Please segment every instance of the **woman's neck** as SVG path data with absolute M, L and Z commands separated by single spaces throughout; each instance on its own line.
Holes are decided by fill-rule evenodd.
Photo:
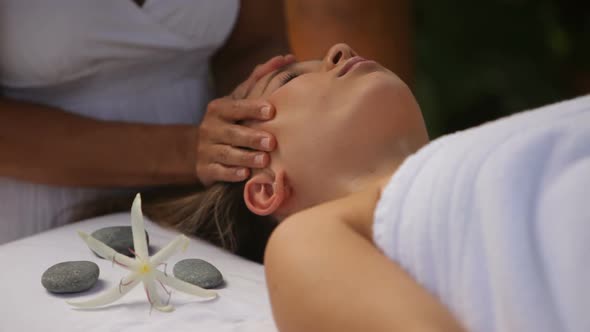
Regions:
M 386 185 L 404 161 L 406 157 L 398 158 L 391 158 L 379 164 L 379 166 L 368 169 L 358 175 L 347 177 L 342 177 L 339 184 L 343 191 L 348 195 L 368 189 L 377 187 L 382 188 Z

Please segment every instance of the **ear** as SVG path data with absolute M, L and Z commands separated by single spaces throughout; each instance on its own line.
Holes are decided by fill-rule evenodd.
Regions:
M 244 189 L 244 200 L 250 211 L 258 215 L 265 216 L 275 213 L 288 198 L 290 190 L 287 185 L 284 171 L 280 170 L 274 176 L 265 172 L 259 172 L 252 176 L 246 183 Z

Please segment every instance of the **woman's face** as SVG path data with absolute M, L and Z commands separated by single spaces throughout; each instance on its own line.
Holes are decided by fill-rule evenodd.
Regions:
M 344 44 L 337 44 L 330 49 L 323 60 L 295 63 L 263 77 L 250 92 L 248 98 L 265 98 L 276 107 L 276 117 L 270 121 L 250 124 L 274 134 L 278 143 L 277 149 L 271 156 L 270 170 L 274 171 L 283 170 L 289 185 L 297 196 L 297 210 L 343 195 L 337 183 L 340 179 L 352 180 L 369 172 L 374 172 L 385 159 L 409 155 L 427 142 L 428 138 L 419 108 L 410 90 L 396 75 L 375 62 L 358 57 L 351 48 Z

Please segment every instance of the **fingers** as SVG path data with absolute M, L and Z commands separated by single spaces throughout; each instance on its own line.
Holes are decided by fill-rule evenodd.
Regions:
M 208 161 L 200 165 L 203 169 L 197 171 L 202 174 L 206 174 L 205 178 L 214 181 L 219 181 L 234 182 L 246 180 L 250 174 L 250 169 L 266 167 L 270 161 L 269 155 L 266 153 L 249 151 L 224 145 L 214 145 L 209 152 Z M 206 186 L 211 183 L 205 183 Z
M 256 67 L 250 76 L 251 79 L 258 80 L 269 73 L 286 65 L 294 61 L 295 57 L 291 54 L 283 56 L 282 55 L 276 56 L 270 59 L 266 63 L 256 66 Z
M 264 131 L 237 124 L 229 123 L 222 120 L 215 121 L 211 120 L 206 125 L 202 125 L 200 129 L 200 146 L 205 147 L 214 144 L 224 144 L 236 147 L 269 152 L 273 151 L 276 146 L 276 140 L 273 135 Z
M 294 55 L 290 54 L 283 56 L 281 55 L 273 57 L 263 64 L 257 65 L 250 75 L 247 80 L 240 84 L 234 91 L 231 95 L 234 99 L 243 99 L 252 88 L 256 82 L 266 75 L 278 69 L 295 61 Z
M 233 122 L 248 120 L 255 120 L 264 121 L 272 119 L 274 117 L 275 113 L 274 107 L 269 103 L 263 100 L 252 100 L 224 98 L 219 98 L 209 103 L 207 112 L 209 112 L 226 121 Z
M 201 127 L 198 148 L 198 156 L 196 168 L 198 178 L 206 186 L 218 181 L 242 181 L 249 177 L 249 168 L 266 168 L 270 162 L 270 156 L 267 151 L 273 150 L 276 145 L 276 141 L 272 135 L 243 126 L 221 122 L 216 125 Z M 245 149 L 240 147 L 250 148 Z
M 269 152 L 274 150 L 276 143 L 273 135 L 247 127 L 238 125 L 225 125 L 225 126 L 217 128 L 216 132 L 212 135 L 215 142 L 232 146 Z
M 215 179 L 213 180 L 203 182 L 206 186 L 212 183 L 217 181 L 228 182 L 238 182 L 246 180 L 249 176 L 250 172 L 247 168 L 243 168 L 227 167 L 223 165 L 219 164 L 208 164 L 205 169 L 200 171 L 209 175 L 211 179 Z
M 248 168 L 263 168 L 267 166 L 270 159 L 268 153 L 250 151 L 220 144 L 213 147 L 210 152 L 210 163 L 223 165 L 227 167 Z

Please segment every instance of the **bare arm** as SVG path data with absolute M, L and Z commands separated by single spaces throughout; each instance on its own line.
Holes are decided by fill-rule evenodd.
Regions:
M 204 128 L 185 125 L 172 126 L 135 124 L 99 121 L 67 113 L 54 108 L 4 99 L 0 100 L 0 177 L 11 177 L 33 182 L 60 185 L 115 187 L 202 182 L 208 185 L 216 180 L 233 181 L 244 179 L 236 172 L 247 167 L 262 167 L 266 165 L 254 161 L 256 153 L 248 151 L 237 152 L 228 148 L 238 146 L 269 152 L 273 147 L 273 138 L 267 147 L 260 143 L 267 134 L 241 130 L 224 121 L 252 118 L 264 120 L 270 117 L 259 112 L 263 106 L 260 101 L 241 106 L 231 100 L 209 104 L 206 119 L 210 120 Z M 288 49 L 284 27 L 282 2 L 273 0 L 242 1 L 238 22 L 229 40 L 213 59 L 213 68 L 218 96 L 227 94 L 248 76 L 255 64 L 262 63 L 278 53 L 286 53 Z M 271 70 L 279 61 L 271 61 L 259 68 L 259 73 Z
M 196 182 L 195 157 L 198 132 L 195 126 L 168 126 L 146 125 L 99 121 L 72 114 L 53 108 L 0 98 L 0 173 L 1 177 L 11 177 L 33 182 L 58 185 L 101 186 L 133 186 Z
M 377 331 L 464 331 L 447 310 L 432 296 L 422 288 L 395 263 L 384 256 L 367 237 L 370 227 L 364 227 L 371 222 L 358 222 L 359 218 L 372 221 L 372 209 L 366 209 L 379 197 L 376 192 L 333 202 L 307 210 L 289 218 L 280 225 L 272 235 L 266 250 L 265 265 L 274 317 L 281 332 L 313 331 Z
M 350 45 L 362 56 L 376 60 L 397 74 L 407 83 L 411 85 L 413 75 L 412 24 L 411 2 L 408 0 L 285 0 L 286 17 L 291 47 L 296 57 L 300 60 L 321 58 L 330 46 L 336 43 L 344 42 Z

